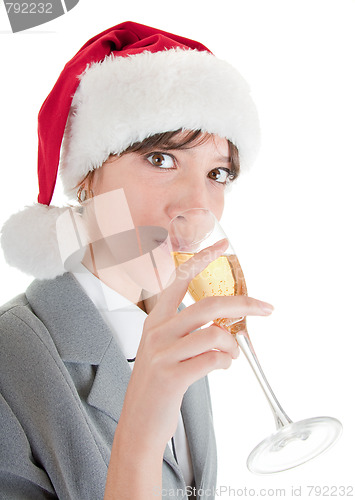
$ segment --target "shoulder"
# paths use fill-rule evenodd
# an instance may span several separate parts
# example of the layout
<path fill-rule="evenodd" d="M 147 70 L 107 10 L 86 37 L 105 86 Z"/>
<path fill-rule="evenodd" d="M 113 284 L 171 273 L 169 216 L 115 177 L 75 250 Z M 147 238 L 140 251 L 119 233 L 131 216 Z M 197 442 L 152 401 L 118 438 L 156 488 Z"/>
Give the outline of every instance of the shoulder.
<path fill-rule="evenodd" d="M 18 295 L 9 301 L 4 304 L 0 306 L 0 322 L 1 320 L 2 315 L 9 311 L 13 308 L 15 308 L 19 306 L 26 306 L 28 303 L 25 293 L 21 293 L 23 294 Z"/>
<path fill-rule="evenodd" d="M 35 381 L 34 376 L 45 378 L 47 373 L 62 371 L 62 362 L 50 333 L 42 321 L 34 312 L 24 292 L 0 307 L 0 353 L 1 379 L 0 388 L 13 387 L 16 382 L 24 388 L 28 388 Z"/>
<path fill-rule="evenodd" d="M 39 407 L 46 412 L 48 416 L 51 412 L 50 408 L 56 408 L 59 402 L 64 403 L 72 400 L 75 389 L 51 334 L 50 330 L 35 312 L 25 294 L 21 294 L 2 306 L 0 312 L 0 364 L 1 368 L 0 393 L 15 413 L 22 423 L 27 419 L 33 423 L 39 419 L 43 427 L 41 412 L 37 415 Z"/>
<path fill-rule="evenodd" d="M 71 318 L 75 318 L 81 310 L 88 312 L 94 306 L 87 297 L 85 303 L 85 295 L 73 277 L 67 274 L 50 280 L 34 280 L 24 293 L 20 294 L 0 307 L 0 343 L 10 346 L 14 342 L 25 341 L 27 345 L 36 344 L 44 344 L 50 351 L 55 347 L 53 334 L 57 330 L 74 330 L 69 322 Z"/>
<path fill-rule="evenodd" d="M 26 340 L 27 344 L 31 340 L 44 343 L 48 343 L 50 339 L 49 333 L 41 321 L 33 311 L 25 293 L 24 293 L 17 296 L 0 307 L 0 343 L 4 348 L 4 344 L 9 346 L 15 341 L 18 348 L 18 340 L 22 338 Z"/>

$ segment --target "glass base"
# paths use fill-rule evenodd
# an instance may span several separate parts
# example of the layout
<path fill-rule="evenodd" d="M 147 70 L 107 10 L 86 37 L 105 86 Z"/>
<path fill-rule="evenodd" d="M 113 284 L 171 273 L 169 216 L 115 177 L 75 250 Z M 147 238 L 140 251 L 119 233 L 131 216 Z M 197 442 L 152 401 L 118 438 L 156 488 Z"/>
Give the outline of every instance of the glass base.
<path fill-rule="evenodd" d="M 340 437 L 342 430 L 342 425 L 337 419 L 330 417 L 316 417 L 293 423 L 287 424 L 271 435 L 254 448 L 247 460 L 247 466 L 250 471 L 257 474 L 270 474 L 287 470 L 302 464 L 316 457 L 328 449 Z"/>

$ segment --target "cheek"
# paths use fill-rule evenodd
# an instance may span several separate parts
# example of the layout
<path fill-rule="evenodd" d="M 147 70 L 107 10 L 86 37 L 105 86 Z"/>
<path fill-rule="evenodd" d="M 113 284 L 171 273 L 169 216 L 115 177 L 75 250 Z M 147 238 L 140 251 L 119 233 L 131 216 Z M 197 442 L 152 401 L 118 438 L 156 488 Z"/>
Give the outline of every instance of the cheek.
<path fill-rule="evenodd" d="M 154 214 L 159 206 L 161 206 L 161 198 L 153 187 L 149 185 L 140 183 L 134 187 L 128 186 L 124 189 L 129 208 L 135 225 L 138 226 L 148 225 L 150 221 L 154 219 Z"/>
<path fill-rule="evenodd" d="M 96 185 L 96 189 L 95 194 L 109 194 L 115 191 L 119 191 L 123 192 L 130 211 L 135 222 L 140 213 L 144 213 L 145 207 L 149 208 L 149 204 L 154 195 L 150 186 L 139 176 L 129 166 L 124 168 L 113 168 L 108 165 L 107 168 L 102 168 L 102 173 Z M 115 215 L 120 214 L 120 210 L 115 210 Z M 115 209 L 118 209 L 117 205 L 115 205 Z"/>
<path fill-rule="evenodd" d="M 213 213 L 219 222 L 221 218 L 224 210 L 224 193 L 220 193 L 217 197 L 213 197 L 211 203 L 210 209 Z"/>
<path fill-rule="evenodd" d="M 131 213 L 123 188 L 106 192 L 95 196 L 85 205 L 85 209 L 83 215 L 83 220 L 88 232 L 89 241 L 97 241 L 132 229 L 133 222 Z"/>

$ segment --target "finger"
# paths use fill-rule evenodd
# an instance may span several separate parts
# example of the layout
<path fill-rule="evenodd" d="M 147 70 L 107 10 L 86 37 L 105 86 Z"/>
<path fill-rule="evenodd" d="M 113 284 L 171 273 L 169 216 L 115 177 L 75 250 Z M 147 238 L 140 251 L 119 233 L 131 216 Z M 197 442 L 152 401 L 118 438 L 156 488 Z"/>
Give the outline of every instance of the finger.
<path fill-rule="evenodd" d="M 159 316 L 160 320 L 170 318 L 176 311 L 187 291 L 188 286 L 192 279 L 205 269 L 208 265 L 220 256 L 228 247 L 228 239 L 223 239 L 215 244 L 200 251 L 185 262 L 177 267 L 171 281 L 161 293 L 158 301 L 153 311 L 154 316 Z"/>
<path fill-rule="evenodd" d="M 228 331 L 224 330 L 216 325 L 212 325 L 209 327 L 198 330 L 187 335 L 186 335 L 177 342 L 175 342 L 169 353 L 170 359 L 180 362 L 199 355 L 210 350 L 215 349 L 229 354 L 235 360 L 239 354 L 239 349 L 237 343 Z"/>
<path fill-rule="evenodd" d="M 219 351 L 209 351 L 197 356 L 182 362 L 178 365 L 178 375 L 182 383 L 189 385 L 207 375 L 212 371 L 218 369 L 226 369 L 230 367 L 233 361 L 231 356 L 227 353 Z"/>
<path fill-rule="evenodd" d="M 175 315 L 166 322 L 164 329 L 169 332 L 169 336 L 174 336 L 181 337 L 218 318 L 236 318 L 248 316 L 266 316 L 272 313 L 273 306 L 267 303 L 248 296 L 217 296 L 215 297 L 207 297 L 182 310 L 178 315 Z"/>

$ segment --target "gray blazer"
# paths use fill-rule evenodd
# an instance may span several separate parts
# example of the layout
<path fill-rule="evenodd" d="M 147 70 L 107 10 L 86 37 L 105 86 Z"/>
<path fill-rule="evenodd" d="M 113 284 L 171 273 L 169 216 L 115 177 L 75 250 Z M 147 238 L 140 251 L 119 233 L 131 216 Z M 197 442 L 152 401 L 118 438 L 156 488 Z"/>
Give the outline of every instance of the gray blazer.
<path fill-rule="evenodd" d="M 0 309 L 0 499 L 23 499 L 98 500 L 103 498 L 111 447 L 116 426 L 119 419 L 131 370 L 101 315 L 70 272 L 51 280 L 35 280 L 24 294 L 18 296 Z M 185 394 L 181 409 L 190 448 L 198 498 L 212 499 L 216 480 L 216 450 L 207 377 L 192 384 Z M 163 462 L 163 495 L 157 492 L 157 498 L 185 498 L 185 484 L 178 464 L 167 445 Z"/>

